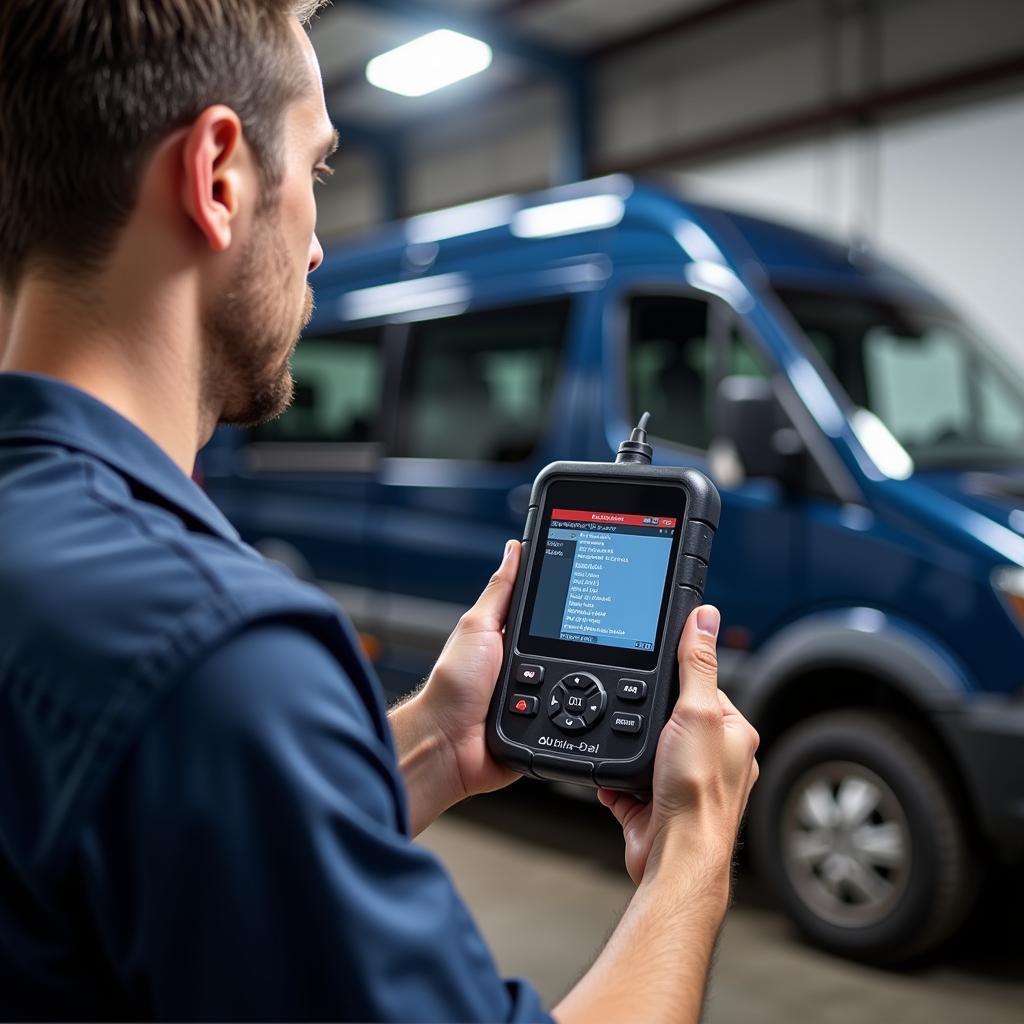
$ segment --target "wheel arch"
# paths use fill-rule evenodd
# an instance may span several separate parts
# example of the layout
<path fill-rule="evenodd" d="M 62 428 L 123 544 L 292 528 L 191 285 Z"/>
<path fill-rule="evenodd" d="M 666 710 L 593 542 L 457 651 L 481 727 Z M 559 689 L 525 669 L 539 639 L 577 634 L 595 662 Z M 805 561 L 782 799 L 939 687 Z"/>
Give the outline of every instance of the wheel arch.
<path fill-rule="evenodd" d="M 983 830 L 970 789 L 970 777 L 943 725 L 945 715 L 966 703 L 975 689 L 974 683 L 952 653 L 922 630 L 874 608 L 849 608 L 812 615 L 789 626 L 775 636 L 752 661 L 733 697 L 761 735 L 760 757 L 766 760 L 780 737 L 791 727 L 817 714 L 842 709 L 874 710 L 903 720 L 927 742 L 928 750 L 967 818 L 978 833 Z"/>

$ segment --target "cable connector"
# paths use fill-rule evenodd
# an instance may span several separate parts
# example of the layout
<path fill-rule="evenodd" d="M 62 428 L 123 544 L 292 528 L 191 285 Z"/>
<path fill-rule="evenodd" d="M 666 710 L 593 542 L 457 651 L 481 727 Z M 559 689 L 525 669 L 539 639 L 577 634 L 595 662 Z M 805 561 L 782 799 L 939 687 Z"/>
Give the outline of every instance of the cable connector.
<path fill-rule="evenodd" d="M 650 412 L 644 412 L 641 416 L 637 425 L 632 431 L 630 438 L 620 444 L 616 458 L 616 463 L 633 463 L 651 465 L 654 448 L 647 441 L 647 426 L 650 416 Z"/>

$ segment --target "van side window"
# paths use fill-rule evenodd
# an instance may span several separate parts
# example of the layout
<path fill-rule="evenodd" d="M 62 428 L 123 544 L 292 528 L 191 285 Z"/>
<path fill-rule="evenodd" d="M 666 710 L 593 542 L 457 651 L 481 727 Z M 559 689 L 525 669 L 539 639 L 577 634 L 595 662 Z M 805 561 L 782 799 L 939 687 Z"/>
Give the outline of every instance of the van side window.
<path fill-rule="evenodd" d="M 987 464 L 1004 459 L 1017 460 L 1024 444 L 1024 404 L 1014 376 L 943 311 L 900 301 L 782 290 L 778 293 L 801 328 L 822 355 L 853 404 L 875 413 L 918 464 L 943 466 Z"/>
<path fill-rule="evenodd" d="M 719 370 L 708 334 L 709 304 L 703 300 L 680 296 L 636 296 L 630 302 L 629 360 L 630 420 L 634 422 L 644 410 L 651 411 L 651 435 L 688 447 L 704 450 L 710 443 L 712 428 L 711 415 Z M 721 371 L 726 375 L 768 377 L 764 364 L 738 330 L 731 328 Z"/>
<path fill-rule="evenodd" d="M 685 297 L 636 296 L 630 301 L 629 336 L 629 385 L 632 423 L 645 409 L 651 412 L 651 432 L 654 436 L 693 448 L 706 449 L 710 440 L 709 414 L 713 373 L 711 347 L 708 337 L 708 304 L 702 300 Z"/>
<path fill-rule="evenodd" d="M 570 301 L 560 300 L 482 311 L 418 323 L 411 327 L 404 375 L 398 439 L 394 454 L 403 457 L 469 460 L 500 463 L 522 461 L 532 453 L 546 432 L 557 373 L 563 352 Z"/>
<path fill-rule="evenodd" d="M 751 345 L 737 329 L 733 328 L 730 332 L 729 341 L 729 353 L 727 363 L 724 369 L 725 376 L 753 377 L 767 379 L 771 376 L 764 362 Z"/>
<path fill-rule="evenodd" d="M 382 339 L 379 327 L 303 338 L 292 356 L 292 371 L 295 384 L 295 396 L 292 406 L 279 418 L 255 429 L 250 437 L 253 442 L 344 443 L 365 443 L 376 439 L 376 430 L 381 404 L 383 373 Z"/>

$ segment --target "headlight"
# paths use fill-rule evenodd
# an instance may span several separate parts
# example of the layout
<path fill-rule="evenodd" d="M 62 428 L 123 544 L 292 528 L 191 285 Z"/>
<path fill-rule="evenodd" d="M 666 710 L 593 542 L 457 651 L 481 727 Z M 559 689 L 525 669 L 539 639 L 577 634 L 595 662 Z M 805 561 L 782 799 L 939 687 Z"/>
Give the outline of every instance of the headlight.
<path fill-rule="evenodd" d="M 1024 631 L 1024 567 L 1008 567 L 997 568 L 992 575 L 992 583 L 997 593 L 1018 625 Z"/>

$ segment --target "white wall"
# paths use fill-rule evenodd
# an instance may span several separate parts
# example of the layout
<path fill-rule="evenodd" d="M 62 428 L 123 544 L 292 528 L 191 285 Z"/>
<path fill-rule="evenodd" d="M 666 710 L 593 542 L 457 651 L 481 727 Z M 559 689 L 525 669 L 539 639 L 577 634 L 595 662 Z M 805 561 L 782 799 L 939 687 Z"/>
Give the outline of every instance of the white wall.
<path fill-rule="evenodd" d="M 685 190 L 702 199 L 749 210 L 841 236 L 864 235 L 885 254 L 948 296 L 973 322 L 1024 365 L 1024 96 L 992 99 L 883 126 L 866 139 L 851 131 L 829 139 L 780 147 L 760 154 L 711 163 L 678 176 Z"/>
<path fill-rule="evenodd" d="M 879 244 L 952 295 L 977 324 L 1005 345 L 1024 362 L 1024 101 L 1020 97 L 985 103 L 920 120 L 886 132 L 882 137 Z"/>

